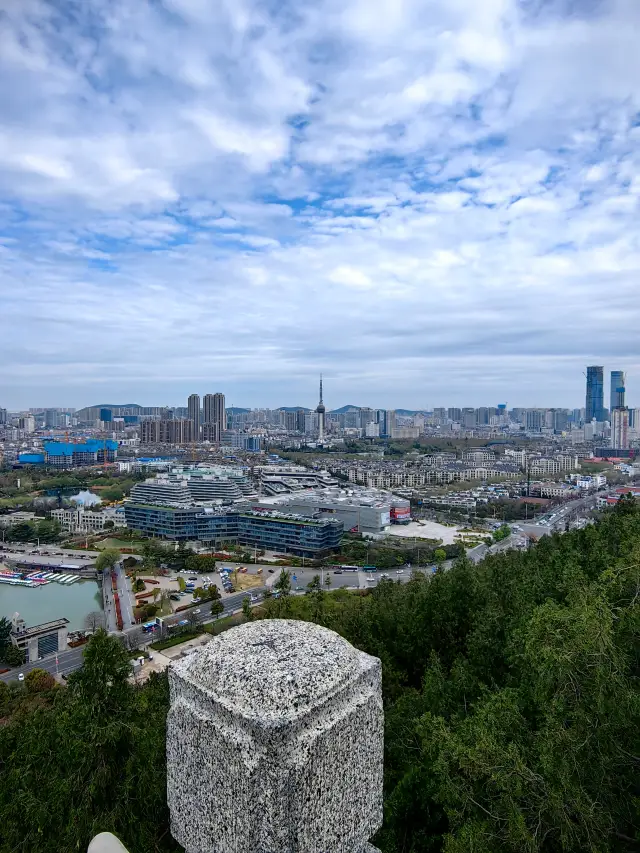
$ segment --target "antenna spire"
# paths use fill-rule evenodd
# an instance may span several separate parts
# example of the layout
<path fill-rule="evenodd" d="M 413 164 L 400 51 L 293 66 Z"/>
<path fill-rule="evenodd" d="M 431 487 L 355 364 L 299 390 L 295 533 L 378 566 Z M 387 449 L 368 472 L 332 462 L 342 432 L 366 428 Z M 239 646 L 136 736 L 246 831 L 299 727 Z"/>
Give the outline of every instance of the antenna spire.
<path fill-rule="evenodd" d="M 323 381 L 322 374 L 320 374 L 320 391 L 319 398 L 321 404 L 323 401 Z"/>

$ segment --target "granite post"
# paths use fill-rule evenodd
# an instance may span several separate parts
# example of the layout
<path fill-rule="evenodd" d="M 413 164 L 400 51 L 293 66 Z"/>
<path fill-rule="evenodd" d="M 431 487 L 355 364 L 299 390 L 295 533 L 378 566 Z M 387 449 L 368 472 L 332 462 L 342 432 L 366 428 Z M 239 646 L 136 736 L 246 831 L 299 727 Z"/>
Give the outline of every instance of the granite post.
<path fill-rule="evenodd" d="M 172 836 L 190 853 L 361 853 L 382 823 L 383 721 L 380 660 L 358 651 L 336 633 L 310 623 L 290 620 L 260 620 L 231 629 L 169 668 L 170 708 L 167 724 L 167 788 Z"/>

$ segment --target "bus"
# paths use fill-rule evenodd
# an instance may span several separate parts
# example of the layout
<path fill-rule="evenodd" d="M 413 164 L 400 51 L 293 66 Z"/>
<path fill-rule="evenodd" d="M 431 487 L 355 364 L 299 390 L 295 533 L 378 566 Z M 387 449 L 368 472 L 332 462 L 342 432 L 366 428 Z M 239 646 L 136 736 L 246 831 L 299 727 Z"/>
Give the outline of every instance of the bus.
<path fill-rule="evenodd" d="M 142 624 L 142 628 L 143 632 L 148 633 L 153 632 L 157 626 L 156 627 L 156 622 L 153 621 Z"/>
<path fill-rule="evenodd" d="M 350 572 L 356 572 L 360 570 L 360 566 L 346 565 L 341 565 L 337 567 L 337 568 L 343 571 Z"/>
<path fill-rule="evenodd" d="M 377 571 L 377 567 L 375 566 L 364 566 L 363 569 L 364 572 L 375 572 Z"/>

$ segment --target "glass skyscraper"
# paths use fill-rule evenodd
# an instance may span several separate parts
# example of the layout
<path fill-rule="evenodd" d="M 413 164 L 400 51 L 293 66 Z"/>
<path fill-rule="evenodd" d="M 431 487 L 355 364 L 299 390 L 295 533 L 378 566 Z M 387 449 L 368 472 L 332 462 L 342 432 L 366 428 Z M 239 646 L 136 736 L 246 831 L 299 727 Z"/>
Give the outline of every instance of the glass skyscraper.
<path fill-rule="evenodd" d="M 594 419 L 597 421 L 601 421 L 603 417 L 604 403 L 604 389 L 603 366 L 587 366 L 585 420 L 588 423 Z"/>
<path fill-rule="evenodd" d="M 610 378 L 610 409 L 612 413 L 615 408 L 625 408 L 625 375 L 624 371 L 617 370 L 619 371 L 612 371 Z"/>

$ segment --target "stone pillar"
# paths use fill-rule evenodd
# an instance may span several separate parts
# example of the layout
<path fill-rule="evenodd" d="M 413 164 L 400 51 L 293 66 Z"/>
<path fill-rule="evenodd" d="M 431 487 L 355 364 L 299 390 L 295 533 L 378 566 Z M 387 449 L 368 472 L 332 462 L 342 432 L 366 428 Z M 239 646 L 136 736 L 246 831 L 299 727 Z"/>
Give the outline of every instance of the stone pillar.
<path fill-rule="evenodd" d="M 380 661 L 355 649 L 336 633 L 310 623 L 290 620 L 263 620 L 233 628 L 169 668 L 171 706 L 167 724 L 167 779 L 172 836 L 190 853 L 361 853 L 382 823 L 383 723 Z"/>

